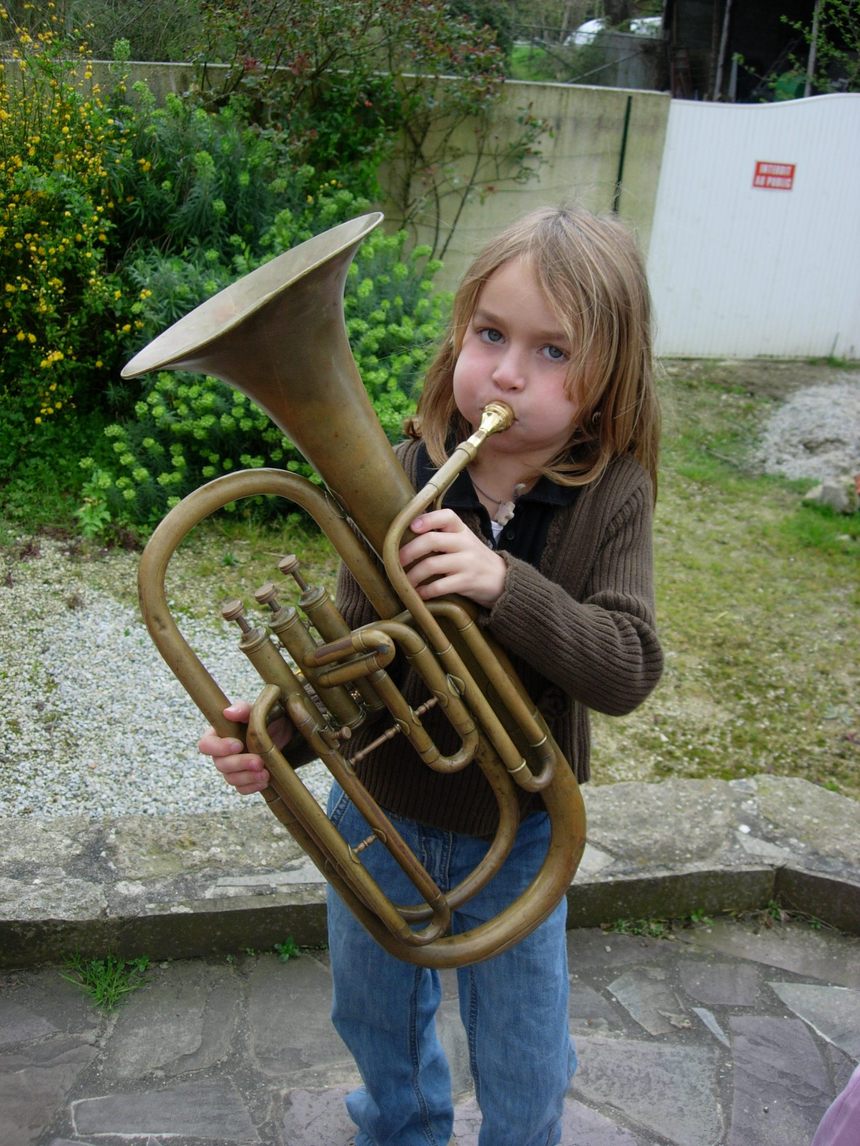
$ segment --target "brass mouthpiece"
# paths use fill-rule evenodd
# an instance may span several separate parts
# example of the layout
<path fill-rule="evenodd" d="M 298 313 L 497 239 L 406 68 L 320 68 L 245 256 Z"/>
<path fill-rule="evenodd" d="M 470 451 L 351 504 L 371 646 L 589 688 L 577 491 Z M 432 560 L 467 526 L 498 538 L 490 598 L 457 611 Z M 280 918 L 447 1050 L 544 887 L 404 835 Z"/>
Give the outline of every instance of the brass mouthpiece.
<path fill-rule="evenodd" d="M 516 419 L 513 410 L 507 403 L 500 401 L 492 401 L 485 406 L 482 411 L 479 429 L 485 436 L 504 431 L 510 428 Z"/>

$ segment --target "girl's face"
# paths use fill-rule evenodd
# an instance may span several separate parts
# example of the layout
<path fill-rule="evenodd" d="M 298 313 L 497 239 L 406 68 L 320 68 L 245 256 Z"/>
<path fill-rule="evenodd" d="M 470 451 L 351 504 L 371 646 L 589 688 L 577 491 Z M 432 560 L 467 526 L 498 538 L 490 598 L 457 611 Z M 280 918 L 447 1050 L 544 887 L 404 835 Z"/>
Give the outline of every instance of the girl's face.
<path fill-rule="evenodd" d="M 557 454 L 570 438 L 578 407 L 565 391 L 571 348 L 560 323 L 548 303 L 528 259 L 514 259 L 500 266 L 488 279 L 481 291 L 454 368 L 453 391 L 458 410 L 474 428 L 479 424 L 481 410 L 490 400 L 503 400 L 512 407 L 516 420 L 511 429 L 490 439 L 495 449 L 508 453 L 519 453 L 539 468 Z"/>

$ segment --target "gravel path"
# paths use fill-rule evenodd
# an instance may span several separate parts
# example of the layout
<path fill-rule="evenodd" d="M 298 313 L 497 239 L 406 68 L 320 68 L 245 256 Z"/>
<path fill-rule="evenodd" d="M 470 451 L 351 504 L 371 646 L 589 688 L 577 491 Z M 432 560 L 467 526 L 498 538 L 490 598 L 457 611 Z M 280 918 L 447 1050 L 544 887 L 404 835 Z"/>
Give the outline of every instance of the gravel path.
<path fill-rule="evenodd" d="M 41 539 L 18 552 L 7 552 L 0 576 L 0 612 L 6 621 L 0 659 L 6 697 L 0 713 L 0 814 L 45 818 L 84 813 L 99 816 L 217 810 L 235 807 L 238 799 L 194 749 L 205 722 L 160 659 L 134 607 L 123 605 L 106 589 L 93 588 L 92 566 L 67 558 L 64 542 Z M 829 384 L 796 389 L 776 411 L 762 438 L 757 460 L 764 470 L 790 477 L 825 478 L 860 472 L 860 377 L 846 373 Z M 188 639 L 229 696 L 255 697 L 259 680 L 236 647 L 234 633 L 213 623 L 179 622 Z M 102 585 L 134 585 L 138 555 L 113 552 L 99 562 Z M 317 764 L 302 774 L 320 799 L 328 784 L 326 771 Z"/>
<path fill-rule="evenodd" d="M 135 609 L 87 583 L 87 563 L 69 560 L 62 542 L 42 539 L 24 555 L 7 554 L 0 592 L 0 611 L 8 621 L 0 652 L 0 669 L 7 693 L 0 718 L 0 815 L 29 815 L 46 819 L 75 813 L 101 816 L 219 810 L 234 807 L 239 799 L 194 748 L 206 722 L 162 661 Z M 228 695 L 252 698 L 259 692 L 259 680 L 237 648 L 234 631 L 196 621 L 179 621 L 184 634 Z M 135 585 L 138 555 L 114 553 L 109 556 L 113 583 Z M 315 764 L 302 773 L 319 798 L 326 785 L 323 767 Z"/>

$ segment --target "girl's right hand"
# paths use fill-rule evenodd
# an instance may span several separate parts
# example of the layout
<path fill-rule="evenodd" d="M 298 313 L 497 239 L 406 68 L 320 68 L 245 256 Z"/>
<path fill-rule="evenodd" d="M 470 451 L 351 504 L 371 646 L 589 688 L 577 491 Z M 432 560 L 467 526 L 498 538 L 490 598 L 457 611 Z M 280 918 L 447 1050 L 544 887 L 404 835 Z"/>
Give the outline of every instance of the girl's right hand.
<path fill-rule="evenodd" d="M 198 743 L 198 750 L 203 754 L 212 757 L 214 765 L 228 783 L 243 795 L 257 793 L 269 784 L 269 774 L 260 755 L 248 752 L 240 741 L 232 737 L 221 738 L 210 727 Z M 276 745 L 281 748 L 287 744 L 293 732 L 292 726 L 286 717 L 280 717 L 270 725 L 269 732 Z M 252 705 L 244 701 L 237 701 L 223 710 L 227 719 L 239 723 L 248 724 Z"/>

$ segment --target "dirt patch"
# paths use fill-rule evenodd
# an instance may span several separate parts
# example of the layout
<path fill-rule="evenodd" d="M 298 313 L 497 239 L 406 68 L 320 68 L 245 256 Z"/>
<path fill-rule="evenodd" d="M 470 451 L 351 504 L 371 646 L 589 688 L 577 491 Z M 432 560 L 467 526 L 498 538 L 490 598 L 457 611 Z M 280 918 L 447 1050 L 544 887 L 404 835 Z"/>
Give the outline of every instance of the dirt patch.
<path fill-rule="evenodd" d="M 728 388 L 738 388 L 757 395 L 779 401 L 802 389 L 831 384 L 845 380 L 846 376 L 860 381 L 860 363 L 843 365 L 820 362 L 788 361 L 764 359 L 742 360 L 673 360 L 661 362 L 661 368 L 672 376 L 683 375 L 690 378 L 709 381 Z"/>
<path fill-rule="evenodd" d="M 772 413 L 764 416 L 758 435 L 759 440 L 749 459 L 755 471 L 795 479 L 822 481 L 850 478 L 860 472 L 860 364 L 851 367 L 826 363 L 763 360 L 694 362 L 682 360 L 664 363 L 665 374 L 670 378 L 683 377 L 773 403 Z"/>

